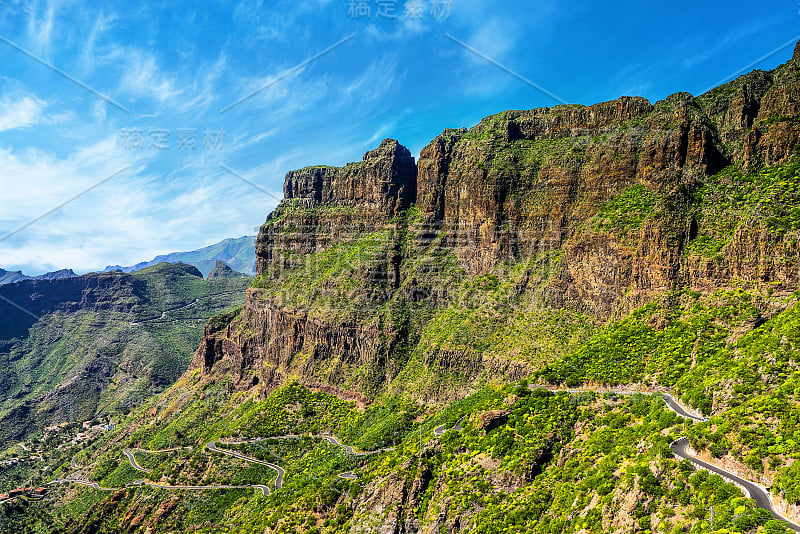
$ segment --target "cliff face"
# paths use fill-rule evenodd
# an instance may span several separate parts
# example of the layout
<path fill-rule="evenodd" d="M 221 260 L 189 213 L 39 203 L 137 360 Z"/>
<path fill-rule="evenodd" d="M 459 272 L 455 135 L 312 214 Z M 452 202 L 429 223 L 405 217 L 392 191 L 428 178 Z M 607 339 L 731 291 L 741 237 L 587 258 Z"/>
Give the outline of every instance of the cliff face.
<path fill-rule="evenodd" d="M 284 187 L 284 196 L 287 200 L 300 199 L 307 205 L 337 204 L 373 210 L 378 214 L 391 215 L 409 207 L 414 201 L 416 189 L 416 170 L 414 160 L 408 149 L 394 140 L 387 139 L 376 149 L 365 154 L 362 162 L 349 164 L 343 168 L 329 167 L 311 167 L 287 173 Z"/>
<path fill-rule="evenodd" d="M 800 255 L 796 231 L 773 206 L 777 189 L 771 175 L 747 179 L 744 174 L 791 161 L 800 136 L 800 45 L 790 62 L 770 72 L 753 72 L 699 97 L 680 92 L 656 103 L 629 97 L 588 107 L 575 105 L 500 113 L 485 119 L 472 129 L 446 130 L 421 151 L 417 166 L 406 148 L 388 139 L 358 162 L 342 167 L 311 167 L 286 174 L 284 200 L 262 227 L 256 244 L 259 277 L 250 289 L 242 313 L 222 328 L 208 329 L 193 364 L 206 372 L 232 370 L 242 388 L 258 384 L 266 391 L 290 378 L 372 396 L 401 374 L 405 379 L 434 368 L 463 374 L 467 383 L 479 376 L 519 377 L 531 371 L 549 351 L 538 347 L 490 352 L 495 325 L 521 324 L 530 330 L 537 309 L 561 309 L 603 323 L 677 287 L 708 291 L 733 285 L 791 291 L 797 286 Z"/>
<path fill-rule="evenodd" d="M 0 287 L 0 327 L 0 339 L 10 339 L 25 336 L 28 328 L 36 322 L 38 317 L 49 313 L 60 312 L 69 313 L 84 309 L 116 311 L 123 313 L 130 312 L 132 305 L 130 301 L 118 298 L 121 294 L 130 297 L 134 295 L 136 282 L 133 278 L 114 273 L 45 280 L 25 280 Z"/>
<path fill-rule="evenodd" d="M 683 229 L 669 242 L 647 244 L 654 237 L 652 231 L 643 232 L 643 242 L 625 243 L 607 232 L 598 234 L 586 228 L 586 223 L 611 199 L 637 183 L 659 194 L 677 195 L 696 184 L 698 180 L 723 168 L 726 160 L 714 143 L 715 131 L 689 94 L 677 94 L 653 106 L 642 98 L 626 98 L 589 107 L 569 107 L 505 113 L 486 119 L 470 131 L 446 132 L 422 151 L 419 163 L 420 210 L 440 226 L 461 262 L 472 275 L 489 272 L 502 260 L 518 261 L 539 253 L 561 249 L 567 254 L 552 285 L 558 290 L 557 306 L 570 304 L 607 318 L 618 306 L 624 289 L 631 286 L 656 290 L 667 287 L 674 274 Z"/>
<path fill-rule="evenodd" d="M 365 154 L 361 162 L 352 163 L 342 168 L 330 167 L 310 167 L 287 173 L 284 186 L 284 200 L 269 217 L 259 233 L 256 245 L 258 275 L 279 276 L 283 270 L 292 268 L 291 255 L 323 251 L 336 243 L 362 233 L 384 227 L 414 202 L 416 193 L 416 166 L 409 150 L 396 141 L 386 139 L 377 149 Z"/>
<path fill-rule="evenodd" d="M 259 279 L 248 291 L 247 301 L 238 319 L 218 332 L 209 327 L 192 364 L 208 370 L 224 359 L 222 368 L 232 373 L 244 387 L 259 383 L 274 386 L 291 377 L 303 377 L 308 384 L 342 386 L 345 396 L 348 390 L 368 390 L 367 384 L 380 384 L 398 372 L 389 361 L 406 334 L 372 313 L 385 306 L 400 283 L 397 225 L 416 198 L 416 165 L 408 149 L 393 140 L 385 140 L 378 149 L 368 152 L 361 161 L 342 167 L 311 167 L 287 173 L 284 189 L 285 199 L 262 226 L 256 245 Z M 334 311 L 343 300 L 351 308 L 341 313 Z"/>

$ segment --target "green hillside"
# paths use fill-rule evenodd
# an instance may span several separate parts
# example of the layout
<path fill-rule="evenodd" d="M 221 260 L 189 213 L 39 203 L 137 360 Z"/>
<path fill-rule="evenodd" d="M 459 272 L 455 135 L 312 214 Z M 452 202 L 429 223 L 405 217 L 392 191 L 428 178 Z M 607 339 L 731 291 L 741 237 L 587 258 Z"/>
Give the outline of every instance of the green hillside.
<path fill-rule="evenodd" d="M 0 441 L 19 440 L 52 424 L 87 420 L 99 415 L 115 417 L 125 413 L 175 382 L 187 368 L 189 361 L 201 338 L 203 323 L 212 315 L 241 304 L 248 279 L 204 280 L 195 269 L 184 265 L 161 264 L 130 275 L 88 275 L 68 283 L 80 284 L 79 302 L 60 301 L 56 309 L 36 310 L 43 313 L 22 335 L 3 340 L 3 349 L 0 353 L 1 382 Z M 48 281 L 47 291 L 58 294 L 61 281 Z M 30 291 L 42 291 L 43 286 L 30 286 Z M 98 284 L 101 277 L 112 280 L 107 284 Z"/>

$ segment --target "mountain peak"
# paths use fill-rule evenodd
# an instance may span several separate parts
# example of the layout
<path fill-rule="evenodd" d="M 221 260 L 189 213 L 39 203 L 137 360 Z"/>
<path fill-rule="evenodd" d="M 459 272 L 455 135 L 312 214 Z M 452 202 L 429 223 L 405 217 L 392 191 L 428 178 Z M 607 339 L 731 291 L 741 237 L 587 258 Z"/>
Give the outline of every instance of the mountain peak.
<path fill-rule="evenodd" d="M 209 279 L 233 278 L 243 277 L 247 275 L 235 271 L 228 265 L 223 261 L 217 259 L 216 266 L 209 273 L 207 277 Z"/>

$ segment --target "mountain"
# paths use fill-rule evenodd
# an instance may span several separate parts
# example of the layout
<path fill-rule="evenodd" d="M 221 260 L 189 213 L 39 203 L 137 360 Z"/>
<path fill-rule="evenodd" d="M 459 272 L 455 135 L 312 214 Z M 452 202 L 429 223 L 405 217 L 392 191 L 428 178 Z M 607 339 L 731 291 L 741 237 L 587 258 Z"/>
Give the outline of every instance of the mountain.
<path fill-rule="evenodd" d="M 164 263 L 132 274 L 112 273 L 25 280 L 0 287 L 0 430 L 0 441 L 18 440 L 48 425 L 90 419 L 101 412 L 107 415 L 123 413 L 174 382 L 186 369 L 191 353 L 199 341 L 203 323 L 212 315 L 240 303 L 249 278 L 205 280 L 196 268 L 188 265 Z"/>
<path fill-rule="evenodd" d="M 31 279 L 40 280 L 51 280 L 68 278 L 77 277 L 78 275 L 71 270 L 73 269 L 62 269 L 60 270 L 33 277 Z"/>
<path fill-rule="evenodd" d="M 117 270 L 130 273 L 164 262 L 171 263 L 184 263 L 195 266 L 205 277 L 215 267 L 217 260 L 223 261 L 237 271 L 250 275 L 255 274 L 255 259 L 253 246 L 255 241 L 255 236 L 247 236 L 238 238 L 230 238 L 209 246 L 194 251 L 184 252 L 177 252 L 158 256 L 152 260 L 127 267 L 118 266 L 107 266 L 103 272 L 108 272 Z"/>
<path fill-rule="evenodd" d="M 170 387 L 133 410 L 114 430 L 95 437 L 79 452 L 50 437 L 41 464 L 14 470 L 13 480 L 52 484 L 47 498 L 6 511 L 7 531 L 100 532 L 179 531 L 405 533 L 708 532 L 765 533 L 790 532 L 788 520 L 800 521 L 800 147 L 800 43 L 791 59 L 771 72 L 755 71 L 698 97 L 679 92 L 655 103 L 633 96 L 590 106 L 574 105 L 498 113 L 469 129 L 446 129 L 421 151 L 418 162 L 398 141 L 387 139 L 357 162 L 340 167 L 316 166 L 287 173 L 282 203 L 266 218 L 256 241 L 257 276 L 247 288 L 243 306 L 209 319 L 186 372 Z M 745 495 L 733 478 L 754 482 Z M 729 479 L 695 468 L 702 463 Z"/>
<path fill-rule="evenodd" d="M 208 273 L 207 278 L 209 279 L 228 278 L 247 277 L 246 274 L 237 272 L 232 269 L 225 263 L 223 261 L 217 260 L 214 268 Z"/>
<path fill-rule="evenodd" d="M 25 275 L 20 271 L 7 271 L 0 268 L 0 285 L 14 283 L 20 280 L 28 279 L 29 277 Z"/>
<path fill-rule="evenodd" d="M 15 283 L 22 280 L 49 280 L 75 277 L 79 276 L 70 269 L 64 269 L 57 271 L 51 272 L 41 275 L 32 277 L 25 275 L 20 271 L 15 271 L 13 272 L 0 269 L 0 285 Z"/>

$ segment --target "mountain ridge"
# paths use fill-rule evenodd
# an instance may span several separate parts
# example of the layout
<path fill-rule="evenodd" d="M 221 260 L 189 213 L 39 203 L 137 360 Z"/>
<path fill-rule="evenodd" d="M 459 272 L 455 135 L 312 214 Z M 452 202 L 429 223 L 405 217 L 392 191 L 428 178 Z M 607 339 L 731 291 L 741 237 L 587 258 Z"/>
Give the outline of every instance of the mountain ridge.
<path fill-rule="evenodd" d="M 253 252 L 253 246 L 255 242 L 255 236 L 245 236 L 238 238 L 227 238 L 217 243 L 191 251 L 181 252 L 175 252 L 157 256 L 151 260 L 138 263 L 132 266 L 125 267 L 117 265 L 107 267 L 101 272 L 107 272 L 117 270 L 130 273 L 164 262 L 173 263 L 185 263 L 196 266 L 205 277 L 214 267 L 217 260 L 223 261 L 231 266 L 236 271 L 249 275 L 255 274 L 255 258 Z"/>
<path fill-rule="evenodd" d="M 511 310 L 534 310 L 546 322 L 555 309 L 586 325 L 585 332 L 624 315 L 677 287 L 711 293 L 746 281 L 744 288 L 786 292 L 797 286 L 800 251 L 791 229 L 775 231 L 772 222 L 788 216 L 752 190 L 753 200 L 776 215 L 754 218 L 751 227 L 717 213 L 696 196 L 726 192 L 725 180 L 741 181 L 750 170 L 790 160 L 800 142 L 799 44 L 789 62 L 770 72 L 753 72 L 698 97 L 679 92 L 653 104 L 642 98 L 628 97 L 591 106 L 572 105 L 504 112 L 488 117 L 471 129 L 447 129 L 422 150 L 417 163 L 397 141 L 388 139 L 358 162 L 339 168 L 314 166 L 286 174 L 284 199 L 263 225 L 256 242 L 258 273 L 241 314 L 226 331 L 208 332 L 192 364 L 206 373 L 227 356 L 243 389 L 252 387 L 251 372 L 264 392 L 299 373 L 309 385 L 328 384 L 371 396 L 392 387 L 402 388 L 419 367 L 430 370 L 414 380 L 422 396 L 440 383 L 430 372 L 476 380 L 485 374 L 511 381 L 534 371 L 546 356 L 531 338 L 523 344 L 498 339 L 491 358 L 479 342 L 464 344 L 443 341 L 458 334 L 454 320 L 489 324 L 498 320 L 472 288 L 473 307 L 453 307 L 467 297 L 459 287 L 466 280 L 509 278 L 508 265 L 519 265 Z M 510 342 L 526 355 L 507 359 L 499 349 Z M 533 330 L 542 326 L 524 318 L 518 327 Z M 723 221 L 731 234 L 723 239 L 718 236 Z M 714 243 L 716 259 L 700 243 Z M 251 334 L 242 339 L 237 327 Z"/>
<path fill-rule="evenodd" d="M 79 276 L 70 269 L 63 269 L 36 276 L 28 276 L 23 274 L 22 271 L 7 271 L 3 269 L 0 269 L 0 285 L 14 283 L 25 280 L 48 280 L 76 277 Z"/>

